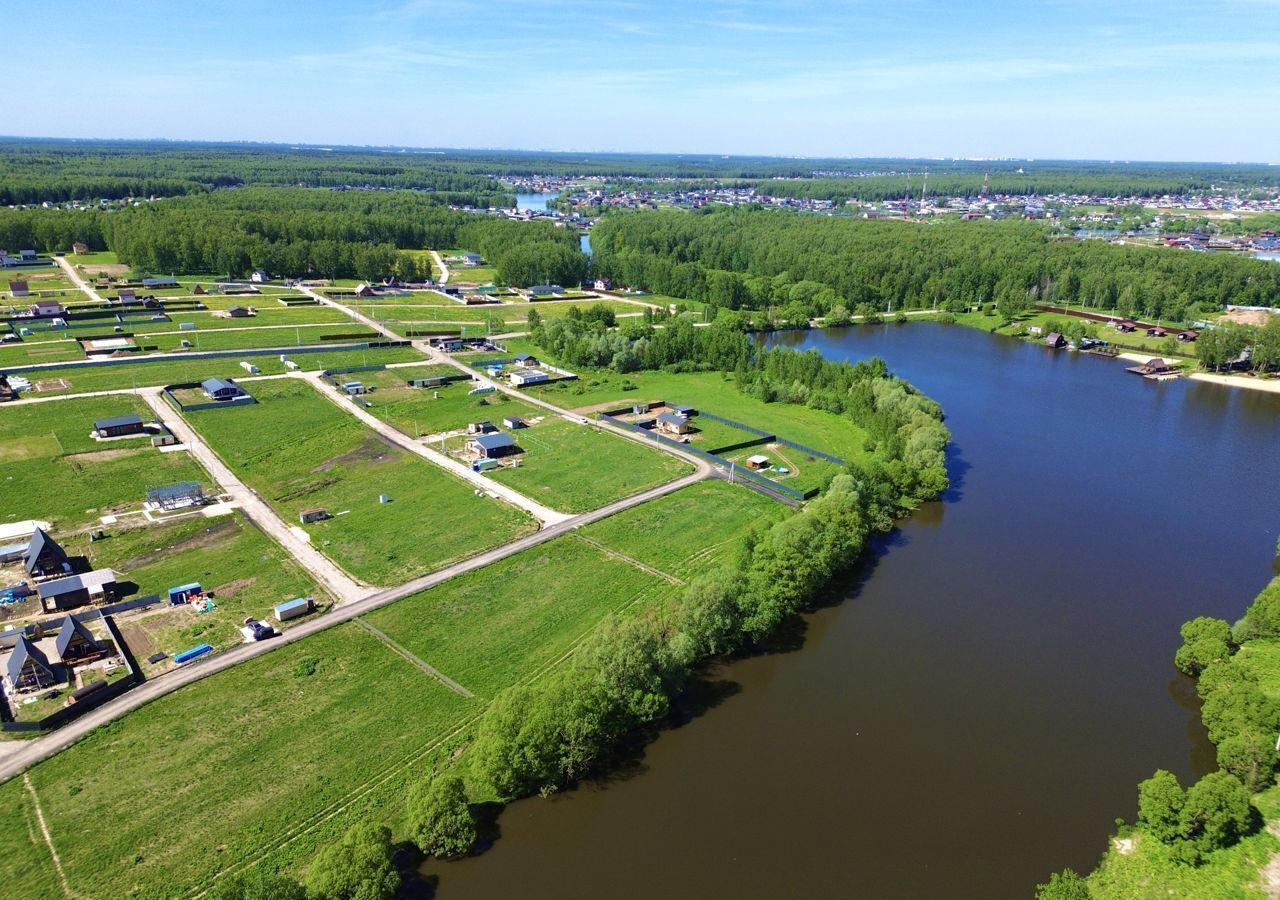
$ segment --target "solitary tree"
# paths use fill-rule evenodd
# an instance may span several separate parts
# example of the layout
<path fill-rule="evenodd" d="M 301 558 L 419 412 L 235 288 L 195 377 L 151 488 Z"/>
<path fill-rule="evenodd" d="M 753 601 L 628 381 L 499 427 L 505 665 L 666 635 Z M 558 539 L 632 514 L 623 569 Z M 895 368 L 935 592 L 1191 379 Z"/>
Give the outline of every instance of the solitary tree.
<path fill-rule="evenodd" d="M 1227 658 L 1233 650 L 1231 627 L 1226 621 L 1217 618 L 1201 616 L 1186 622 L 1179 631 L 1184 642 L 1175 655 L 1175 664 L 1179 670 L 1193 677 L 1198 676 L 1210 663 Z"/>
<path fill-rule="evenodd" d="M 408 800 L 409 827 L 412 838 L 424 853 L 444 858 L 465 855 L 474 844 L 477 836 L 474 818 L 470 810 L 464 785 L 461 779 L 455 776 L 446 776 L 424 781 L 416 785 Z"/>
<path fill-rule="evenodd" d="M 1181 835 L 1181 814 L 1186 801 L 1186 796 L 1176 776 L 1165 770 L 1157 770 L 1152 777 L 1139 784 L 1139 822 L 1145 825 L 1150 833 L 1162 842 L 1171 843 Z"/>
<path fill-rule="evenodd" d="M 370 824 L 359 824 L 350 829 L 338 844 L 326 847 L 317 855 L 308 872 L 307 885 L 309 894 L 317 900 L 391 900 L 400 886 L 400 877 L 391 860 L 391 835 L 387 828 Z"/>

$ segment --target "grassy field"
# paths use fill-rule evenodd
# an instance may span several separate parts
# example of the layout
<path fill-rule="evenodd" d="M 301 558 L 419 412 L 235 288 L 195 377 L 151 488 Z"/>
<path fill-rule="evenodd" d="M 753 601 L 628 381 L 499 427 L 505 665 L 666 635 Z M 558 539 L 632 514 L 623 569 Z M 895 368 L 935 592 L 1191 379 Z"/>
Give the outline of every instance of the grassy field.
<path fill-rule="evenodd" d="M 0 269 L 0 290 L 6 305 L 12 303 L 21 307 L 34 302 L 35 298 L 28 299 L 22 298 L 11 299 L 9 293 L 12 281 L 26 281 L 32 294 L 47 290 L 66 291 L 69 299 L 76 300 L 83 299 L 83 295 L 74 286 L 60 267 L 52 266 Z"/>
<path fill-rule="evenodd" d="M 450 692 L 357 623 L 347 623 L 159 699 L 31 770 L 31 778 L 72 889 L 87 896 L 168 897 L 208 883 L 216 873 L 275 849 L 271 864 L 305 866 L 316 830 L 336 834 L 358 819 L 372 819 L 402 830 L 403 785 L 422 769 L 416 759 L 477 712 L 497 691 L 558 661 L 609 613 L 653 596 L 663 587 L 657 579 L 574 538 L 565 537 L 371 614 L 367 620 L 394 641 L 478 694 L 470 700 Z M 0 808 L 13 813 L 0 839 L 0 873 L 42 886 L 52 868 L 43 841 L 20 824 L 34 812 L 19 778 L 0 786 Z M 84 821 L 111 822 L 112 828 L 84 829 Z M 324 816 L 351 801 L 358 801 L 331 820 Z"/>
<path fill-rule="evenodd" d="M 554 508 L 569 512 L 584 512 L 687 474 L 693 470 L 690 464 L 660 451 L 597 429 L 552 417 L 532 427 L 511 432 L 524 453 L 519 466 L 492 470 L 488 476 Z"/>
<path fill-rule="evenodd" d="M 120 621 L 135 657 L 145 665 L 145 658 L 158 650 L 171 655 L 206 641 L 219 650 L 242 642 L 238 628 L 247 615 L 267 620 L 274 604 L 305 595 L 325 599 L 313 580 L 291 555 L 238 513 L 211 519 L 196 517 L 169 523 L 125 530 L 109 529 L 109 539 L 93 543 L 83 539 L 67 544 L 68 552 L 88 555 L 96 567 L 112 567 L 123 580 L 137 585 L 137 595 L 160 594 L 163 598 L 171 587 L 198 581 L 213 596 L 217 607 L 213 612 L 197 615 L 188 605 L 127 617 Z"/>
<path fill-rule="evenodd" d="M 193 412 L 188 419 L 230 466 L 276 508 L 286 521 L 297 522 L 300 510 L 316 506 L 327 509 L 334 518 L 308 526 L 314 545 L 351 573 L 374 584 L 395 584 L 510 540 L 534 528 L 535 522 L 521 511 L 476 496 L 469 485 L 420 458 L 388 444 L 303 381 L 287 380 L 257 382 L 252 389 L 259 402 L 253 406 Z M 391 503 L 379 503 L 379 494 L 390 495 Z"/>
<path fill-rule="evenodd" d="M 52 367 L 23 374 L 34 383 L 41 381 L 50 382 L 35 396 L 123 389 L 198 381 L 211 377 L 233 377 L 245 375 L 236 358 L 191 358 L 178 355 L 172 360 L 164 359 L 130 364 L 98 367 L 86 366 Z M 423 359 L 422 354 L 409 347 L 301 353 L 289 357 L 306 371 L 340 367 L 419 361 Z M 260 368 L 263 375 L 282 374 L 287 370 L 276 355 L 267 354 L 243 357 Z"/>
<path fill-rule="evenodd" d="M 865 457 L 866 432 L 845 418 L 823 411 L 797 405 L 779 403 L 765 404 L 738 391 L 731 376 L 718 373 L 678 374 L 646 371 L 622 375 L 611 373 L 588 373 L 576 382 L 564 382 L 530 389 L 531 393 L 562 406 L 577 409 L 605 405 L 628 406 L 638 403 L 662 400 L 690 406 L 750 425 L 851 461 Z"/>
<path fill-rule="evenodd" d="M 480 696 L 488 698 L 525 675 L 538 670 L 560 657 L 574 642 L 612 611 L 623 607 L 662 586 L 655 577 L 572 537 L 563 537 L 447 583 L 435 589 L 391 605 L 365 617 L 396 642 Z"/>
<path fill-rule="evenodd" d="M 560 660 L 609 613 L 658 600 L 668 588 L 662 581 L 574 536 L 565 536 L 369 614 L 367 621 L 395 642 L 477 694 L 469 700 L 447 690 L 356 622 L 340 625 L 161 698 L 102 729 L 29 772 L 72 891 L 84 896 L 170 897 L 207 887 L 216 874 L 266 856 L 264 865 L 298 871 L 326 844 L 357 820 L 388 824 L 402 838 L 405 785 L 436 766 L 447 765 L 467 743 L 466 723 L 503 687 L 535 676 Z M 584 529 L 585 536 L 682 575 L 722 558 L 749 524 L 785 514 L 783 508 L 742 488 L 714 482 L 704 483 Z M 0 809 L 11 826 L 0 833 L 0 878 L 32 888 L 32 896 L 58 896 L 47 848 L 32 827 L 34 810 L 20 778 L 0 785 Z M 112 825 L 85 829 L 88 821 Z"/>
<path fill-rule="evenodd" d="M 362 373 L 355 376 L 375 390 L 365 398 L 370 405 L 369 412 L 412 437 L 464 429 L 468 423 L 487 420 L 497 423 L 505 416 L 527 417 L 537 413 L 537 408 L 519 402 L 500 392 L 478 396 L 468 396 L 472 381 L 455 382 L 440 388 L 411 388 L 406 383 L 408 379 L 445 374 L 457 374 L 458 370 L 448 365 L 429 365 Z"/>
<path fill-rule="evenodd" d="M 6 407 L 0 415 L 0 460 L 4 465 L 5 490 L 0 493 L 0 522 L 34 518 L 49 521 L 57 532 L 92 523 L 104 514 L 140 508 L 148 488 L 185 480 L 209 483 L 203 469 L 186 453 L 163 453 L 151 447 L 146 437 L 97 442 L 90 437 L 96 419 L 136 413 L 148 421 L 155 416 L 140 398 L 122 395 Z"/>
<path fill-rule="evenodd" d="M 749 489 L 718 480 L 700 482 L 663 497 L 581 528 L 582 535 L 667 573 L 680 577 L 688 577 L 730 559 L 739 539 L 755 526 L 766 526 L 787 514 L 787 508 Z"/>
<path fill-rule="evenodd" d="M 77 342 L 65 340 L 47 341 L 28 341 L 16 344 L 0 345 L 0 368 L 85 359 L 85 355 Z"/>
<path fill-rule="evenodd" d="M 190 341 L 192 351 L 203 351 L 265 348 L 269 347 L 282 348 L 330 343 L 345 343 L 383 340 L 383 335 L 362 325 L 352 323 L 333 325 L 302 325 L 295 327 L 238 328 L 189 332 L 174 332 L 138 336 L 139 347 L 148 352 L 166 352 L 181 349 L 181 341 Z"/>
<path fill-rule="evenodd" d="M 425 745 L 444 736 L 479 706 L 448 690 L 358 625 L 349 622 L 200 682 L 153 703 L 104 728 L 29 772 L 71 886 L 83 895 L 99 897 L 171 897 L 208 880 L 225 867 L 247 859 Z M 18 817 L 0 838 L 4 865 L 18 871 L 49 866 L 46 848 L 33 844 Z M 18 778 L 0 787 L 0 806 L 11 806 L 23 783 Z"/>

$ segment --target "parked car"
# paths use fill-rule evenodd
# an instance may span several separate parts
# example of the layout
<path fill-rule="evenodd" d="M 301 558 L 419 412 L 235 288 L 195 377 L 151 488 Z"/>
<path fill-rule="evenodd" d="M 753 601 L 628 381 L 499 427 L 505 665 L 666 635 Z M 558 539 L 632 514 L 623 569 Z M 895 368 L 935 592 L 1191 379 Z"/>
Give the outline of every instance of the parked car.
<path fill-rule="evenodd" d="M 246 630 L 255 642 L 267 639 L 276 635 L 275 629 L 270 625 L 259 620 L 250 617 L 245 619 L 244 624 Z"/>

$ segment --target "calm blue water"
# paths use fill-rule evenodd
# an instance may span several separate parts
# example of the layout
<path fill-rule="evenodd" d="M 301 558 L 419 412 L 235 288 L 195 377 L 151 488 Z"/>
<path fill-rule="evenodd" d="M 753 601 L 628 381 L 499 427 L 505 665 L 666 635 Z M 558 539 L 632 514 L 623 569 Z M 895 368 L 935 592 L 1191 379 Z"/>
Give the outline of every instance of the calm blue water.
<path fill-rule="evenodd" d="M 520 193 L 516 195 L 516 208 L 519 210 L 528 210 L 540 212 L 546 212 L 548 208 L 548 202 L 555 199 L 557 195 L 552 193 Z"/>
<path fill-rule="evenodd" d="M 580 235 L 580 250 L 590 257 L 593 253 L 589 233 L 585 232 Z"/>

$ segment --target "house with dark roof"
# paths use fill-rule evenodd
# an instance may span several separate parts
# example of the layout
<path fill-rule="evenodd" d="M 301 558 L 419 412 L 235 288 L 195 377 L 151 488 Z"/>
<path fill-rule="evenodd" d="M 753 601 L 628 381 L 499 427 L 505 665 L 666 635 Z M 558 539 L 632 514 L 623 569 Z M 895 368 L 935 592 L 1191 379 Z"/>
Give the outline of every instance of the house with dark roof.
<path fill-rule="evenodd" d="M 34 690 L 51 686 L 58 681 L 53 669 L 44 653 L 23 635 L 18 638 L 8 659 L 5 673 L 14 691 Z"/>
<path fill-rule="evenodd" d="M 123 305 L 132 305 L 137 303 L 137 297 L 135 289 L 129 288 L 121 288 L 118 293 L 118 300 Z"/>
<path fill-rule="evenodd" d="M 1138 325 L 1134 322 L 1129 320 L 1125 320 L 1116 324 L 1115 326 L 1117 330 L 1123 333 L 1130 333 L 1135 331 Z"/>
<path fill-rule="evenodd" d="M 58 657 L 64 662 L 89 659 L 98 655 L 101 648 L 94 636 L 84 625 L 69 614 L 60 623 L 55 645 Z"/>
<path fill-rule="evenodd" d="M 1181 373 L 1175 363 L 1167 361 L 1159 357 L 1154 357 L 1139 366 L 1128 367 L 1127 371 L 1147 378 L 1158 379 L 1174 377 Z"/>
<path fill-rule="evenodd" d="M 39 584 L 36 589 L 45 612 L 54 612 L 71 609 L 91 603 L 105 603 L 115 599 L 116 579 L 114 571 L 110 569 L 101 569 L 78 575 L 73 575 Z"/>
<path fill-rule="evenodd" d="M 528 288 L 527 292 L 530 297 L 552 296 L 558 294 L 563 293 L 563 288 L 559 285 L 552 284 L 548 285 L 534 285 Z"/>
<path fill-rule="evenodd" d="M 227 312 L 228 316 L 234 318 L 241 318 L 256 316 L 256 310 L 252 307 L 237 305 L 229 308 Z"/>
<path fill-rule="evenodd" d="M 1045 345 L 1052 349 L 1060 349 L 1066 346 L 1067 342 L 1063 335 L 1057 332 L 1051 332 L 1045 339 Z"/>
<path fill-rule="evenodd" d="M 1180 342 L 1187 343 L 1195 342 L 1198 339 L 1199 335 L 1197 331 L 1188 329 L 1178 333 L 1177 338 Z"/>
<path fill-rule="evenodd" d="M 261 269 L 257 269 L 252 274 L 250 278 L 251 282 L 256 283 L 266 283 L 270 281 L 270 277 L 266 271 Z"/>
<path fill-rule="evenodd" d="M 175 288 L 180 286 L 176 278 L 169 276 L 156 276 L 142 278 L 142 286 L 145 288 Z"/>
<path fill-rule="evenodd" d="M 480 458 L 491 459 L 501 457 L 516 452 L 516 444 L 509 434 L 498 432 L 493 433 L 473 435 L 467 442 L 468 450 Z"/>
<path fill-rule="evenodd" d="M 26 573 L 33 577 L 46 577 L 65 574 L 71 571 L 70 559 L 61 546 L 42 529 L 37 528 L 33 535 L 23 556 L 23 562 Z"/>
<path fill-rule="evenodd" d="M 520 354 L 515 357 L 517 365 L 529 367 L 537 367 L 539 364 L 539 360 L 531 354 Z"/>
<path fill-rule="evenodd" d="M 37 261 L 37 252 L 33 249 L 25 249 L 20 251 L 20 262 L 29 264 Z"/>
<path fill-rule="evenodd" d="M 15 298 L 30 296 L 30 291 L 28 283 L 24 280 L 12 280 L 9 285 L 11 296 Z"/>
<path fill-rule="evenodd" d="M 211 378 L 203 381 L 201 387 L 206 396 L 213 400 L 221 402 L 232 401 L 249 395 L 231 379 Z"/>
<path fill-rule="evenodd" d="M 145 428 L 142 418 L 137 413 L 95 421 L 94 431 L 98 438 L 109 438 L 145 434 Z"/>
<path fill-rule="evenodd" d="M 76 255 L 83 255 L 88 253 L 89 251 L 88 245 L 83 242 L 74 242 L 72 245 L 72 252 Z"/>

